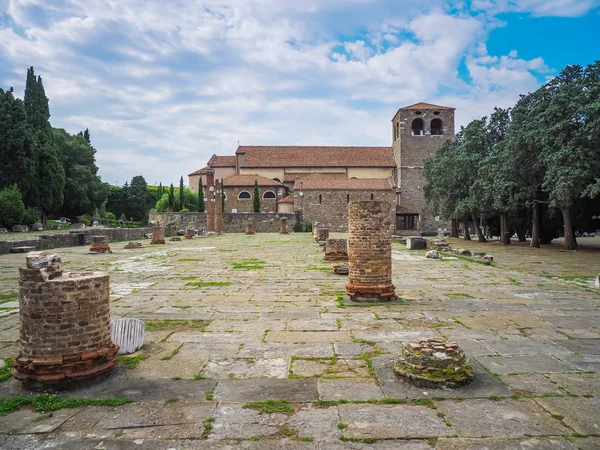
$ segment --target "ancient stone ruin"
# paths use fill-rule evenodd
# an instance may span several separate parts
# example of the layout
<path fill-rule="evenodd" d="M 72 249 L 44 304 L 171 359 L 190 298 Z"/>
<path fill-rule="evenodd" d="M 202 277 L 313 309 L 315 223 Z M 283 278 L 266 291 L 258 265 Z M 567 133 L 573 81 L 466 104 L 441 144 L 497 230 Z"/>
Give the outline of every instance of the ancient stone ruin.
<path fill-rule="evenodd" d="M 457 388 L 468 384 L 474 380 L 475 374 L 464 353 L 455 342 L 445 340 L 441 338 L 421 338 L 406 345 L 393 367 L 397 375 L 417 386 L 425 388 Z"/>
<path fill-rule="evenodd" d="M 193 239 L 194 235 L 195 237 L 196 231 L 194 229 L 190 229 L 188 228 L 185 233 L 185 238 L 188 239 Z"/>
<path fill-rule="evenodd" d="M 32 381 L 44 384 L 52 384 L 89 378 L 109 371 L 118 361 L 118 345 L 112 342 L 110 333 L 109 274 L 101 272 L 63 273 L 59 256 L 50 252 L 30 252 L 26 258 L 26 267 L 20 267 L 20 338 L 21 352 L 15 360 L 12 373 L 17 380 L 24 382 Z"/>
<path fill-rule="evenodd" d="M 347 260 L 348 258 L 347 239 L 338 239 L 330 238 L 326 240 L 324 260 L 331 261 Z"/>
<path fill-rule="evenodd" d="M 215 204 L 214 211 L 214 229 L 215 233 L 221 234 L 223 231 L 223 221 L 222 188 L 221 183 L 217 181 L 216 186 L 215 192 L 215 196 L 213 200 Z"/>
<path fill-rule="evenodd" d="M 110 322 L 111 338 L 119 347 L 119 354 L 129 354 L 133 353 L 142 347 L 144 343 L 144 335 L 145 325 L 142 320 L 131 318 L 122 318 L 118 319 L 115 319 Z"/>
<path fill-rule="evenodd" d="M 152 228 L 152 235 L 151 244 L 165 244 L 165 239 L 164 237 L 165 231 L 164 227 L 157 226 Z"/>
<path fill-rule="evenodd" d="M 348 213 L 349 217 L 349 238 L 348 243 L 349 265 L 349 279 L 346 288 L 346 293 L 349 300 L 360 302 L 373 302 L 396 300 L 395 288 L 392 281 L 391 235 L 392 219 L 392 210 L 389 202 L 375 201 L 350 202 Z"/>
<path fill-rule="evenodd" d="M 346 263 L 343 263 L 339 264 L 335 264 L 332 266 L 332 270 L 334 274 L 341 275 L 348 275 L 349 273 L 349 265 Z"/>
<path fill-rule="evenodd" d="M 329 237 L 329 230 L 328 228 L 320 227 L 321 228 L 317 228 L 315 238 L 316 242 L 326 242 Z"/>
<path fill-rule="evenodd" d="M 246 229 L 245 234 L 248 235 L 252 235 L 254 234 L 254 230 L 253 225 L 249 220 L 247 223 L 246 221 Z"/>
<path fill-rule="evenodd" d="M 287 222 L 288 218 L 286 217 L 282 217 L 280 220 L 280 234 L 288 234 L 288 229 Z"/>
<path fill-rule="evenodd" d="M 215 193 L 215 169 L 207 169 L 206 172 L 207 194 L 206 193 L 207 201 L 206 207 L 207 217 L 207 223 L 206 227 L 207 233 L 215 233 L 215 203 L 214 199 Z"/>
<path fill-rule="evenodd" d="M 91 245 L 89 249 L 89 253 L 95 254 L 106 253 L 112 253 L 109 244 L 109 236 L 91 236 Z"/>
<path fill-rule="evenodd" d="M 427 248 L 427 240 L 421 237 L 417 236 L 411 236 L 406 239 L 406 243 L 407 249 L 412 250 L 423 250 Z"/>
<path fill-rule="evenodd" d="M 124 247 L 124 249 L 132 249 L 141 248 L 143 247 L 141 243 L 139 242 L 128 242 Z"/>

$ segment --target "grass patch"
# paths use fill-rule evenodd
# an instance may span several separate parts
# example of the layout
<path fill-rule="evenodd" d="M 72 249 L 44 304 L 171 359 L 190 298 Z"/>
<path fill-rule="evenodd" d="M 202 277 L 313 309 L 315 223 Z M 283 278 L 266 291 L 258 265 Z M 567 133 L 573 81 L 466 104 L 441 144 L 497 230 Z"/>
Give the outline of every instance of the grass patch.
<path fill-rule="evenodd" d="M 425 398 L 419 398 L 421 399 L 416 399 L 412 400 L 412 403 L 416 405 L 429 407 L 429 408 L 433 409 L 437 409 L 437 407 L 433 402 L 431 399 Z"/>
<path fill-rule="evenodd" d="M 149 355 L 145 354 L 137 354 L 139 355 L 131 356 L 132 357 L 126 356 L 121 356 L 119 361 L 122 366 L 128 369 L 133 369 L 137 367 L 141 361 L 142 361 L 149 358 Z"/>
<path fill-rule="evenodd" d="M 265 261 L 252 258 L 250 259 L 237 261 L 231 263 L 233 270 L 259 270 L 265 268 Z"/>
<path fill-rule="evenodd" d="M 338 295 L 336 301 L 337 305 L 339 308 L 343 308 L 345 307 L 344 302 L 344 295 Z"/>
<path fill-rule="evenodd" d="M 180 349 L 182 348 L 184 344 L 182 342 L 169 356 L 165 356 L 160 359 L 164 361 L 169 360 L 170 360 L 179 353 Z"/>
<path fill-rule="evenodd" d="M 348 400 L 344 399 L 340 399 L 336 400 L 317 400 L 314 404 L 315 406 L 320 407 L 338 406 L 339 405 L 348 403 Z"/>
<path fill-rule="evenodd" d="M 163 331 L 177 332 L 184 331 L 192 329 L 202 329 L 206 326 L 206 322 L 201 320 L 164 320 L 160 321 L 145 321 L 145 330 L 150 332 Z"/>
<path fill-rule="evenodd" d="M 232 282 L 224 281 L 226 282 L 206 281 L 200 281 L 196 282 L 192 282 L 186 283 L 185 287 L 186 286 L 201 287 L 220 287 L 229 286 L 233 283 Z"/>
<path fill-rule="evenodd" d="M 21 395 L 7 398 L 0 398 L 0 417 L 18 410 L 23 406 L 28 405 L 32 406 L 35 411 L 42 412 L 48 412 L 68 408 L 74 408 L 86 406 L 120 406 L 125 404 L 132 403 L 132 399 L 122 398 L 107 398 L 101 399 L 79 398 L 70 398 L 64 399 L 57 395 L 44 393 L 36 396 L 25 396 Z"/>
<path fill-rule="evenodd" d="M 170 398 L 164 401 L 165 406 L 166 405 L 171 404 L 177 402 L 178 402 L 179 399 L 177 398 Z"/>
<path fill-rule="evenodd" d="M 184 276 L 186 277 L 181 277 L 182 280 L 186 281 L 193 280 L 197 279 L 197 276 Z"/>
<path fill-rule="evenodd" d="M 181 258 L 183 259 L 178 259 L 178 262 L 195 262 L 204 261 L 204 259 L 202 258 Z"/>
<path fill-rule="evenodd" d="M 5 365 L 4 367 L 0 369 L 0 381 L 4 381 L 8 379 L 12 376 L 11 372 L 13 364 L 13 359 L 10 357 L 6 357 L 2 359 L 4 360 Z"/>
<path fill-rule="evenodd" d="M 15 301 L 19 299 L 19 292 L 17 291 L 11 291 L 13 292 L 1 293 L 0 294 L 0 304 L 12 301 Z"/>
<path fill-rule="evenodd" d="M 205 394 L 205 399 L 208 401 L 213 401 L 214 399 L 214 390 L 210 390 L 212 391 L 206 391 Z"/>
<path fill-rule="evenodd" d="M 306 268 L 306 270 L 313 271 L 320 271 L 331 272 L 331 267 L 324 267 L 314 266 L 310 266 Z"/>
<path fill-rule="evenodd" d="M 294 408 L 288 400 L 282 399 L 268 399 L 261 402 L 249 402 L 243 405 L 243 408 L 248 408 L 258 410 L 259 414 L 265 414 L 278 413 L 290 415 L 295 412 Z"/>
<path fill-rule="evenodd" d="M 338 422 L 337 424 L 337 428 L 341 430 L 342 430 L 348 427 L 349 426 L 348 423 L 342 422 Z"/>
<path fill-rule="evenodd" d="M 203 426 L 204 430 L 201 436 L 202 439 L 207 439 L 210 432 L 213 428 L 213 424 L 216 418 L 212 417 L 208 417 L 207 419 L 203 421 Z"/>

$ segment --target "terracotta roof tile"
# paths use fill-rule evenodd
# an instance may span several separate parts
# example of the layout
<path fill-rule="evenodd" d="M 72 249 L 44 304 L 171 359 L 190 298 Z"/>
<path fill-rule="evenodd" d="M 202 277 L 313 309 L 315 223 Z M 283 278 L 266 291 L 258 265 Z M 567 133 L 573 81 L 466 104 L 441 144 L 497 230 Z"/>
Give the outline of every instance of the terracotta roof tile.
<path fill-rule="evenodd" d="M 393 184 L 390 178 L 383 179 L 381 178 L 376 179 L 372 178 L 367 179 L 347 178 L 343 178 L 336 176 L 329 176 L 329 174 L 318 174 L 322 176 L 313 176 L 305 178 L 298 178 L 295 183 L 294 190 L 300 190 L 301 184 L 303 190 L 393 190 Z"/>
<path fill-rule="evenodd" d="M 294 203 L 294 195 L 293 193 L 283 198 L 278 202 L 280 203 Z"/>
<path fill-rule="evenodd" d="M 205 175 L 208 167 L 204 167 L 204 168 L 197 170 L 196 171 L 189 174 L 188 175 L 188 176 L 201 175 Z"/>
<path fill-rule="evenodd" d="M 277 182 L 265 177 L 259 175 L 253 174 L 235 174 L 223 180 L 225 187 L 240 186 L 246 187 L 253 186 L 256 179 L 259 186 L 264 187 L 283 187 L 283 184 Z"/>
<path fill-rule="evenodd" d="M 226 167 L 236 167 L 236 159 L 237 159 L 235 155 L 231 156 L 219 156 L 215 154 L 209 161 L 207 165 L 213 168 Z"/>
<path fill-rule="evenodd" d="M 415 104 L 400 108 L 400 110 L 411 110 L 428 109 L 449 110 L 455 110 L 455 108 L 444 106 L 427 103 L 423 102 L 420 102 Z"/>
<path fill-rule="evenodd" d="M 313 172 L 309 173 L 286 173 L 284 177 L 284 182 L 294 182 L 299 179 L 319 178 L 320 177 L 326 176 L 330 178 L 334 178 L 347 179 L 346 173 L 320 173 Z"/>
<path fill-rule="evenodd" d="M 245 159 L 241 166 L 245 168 L 272 167 L 395 167 L 392 149 L 391 147 L 352 147 L 306 146 L 240 146 L 235 153 L 245 153 Z"/>

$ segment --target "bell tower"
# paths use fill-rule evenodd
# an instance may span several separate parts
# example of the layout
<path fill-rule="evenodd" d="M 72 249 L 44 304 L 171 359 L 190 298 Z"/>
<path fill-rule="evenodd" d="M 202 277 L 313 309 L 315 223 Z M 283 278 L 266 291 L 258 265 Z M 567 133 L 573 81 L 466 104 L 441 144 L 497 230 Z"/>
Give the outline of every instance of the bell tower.
<path fill-rule="evenodd" d="M 433 156 L 445 140 L 453 138 L 455 131 L 455 108 L 425 103 L 421 102 L 404 108 L 400 108 L 392 120 L 393 152 L 398 174 L 397 218 L 396 229 L 403 230 L 416 234 L 420 232 L 425 234 L 436 233 L 438 228 L 449 228 L 448 224 L 433 216 L 432 212 L 426 210 L 423 188 L 424 184 L 423 169 L 425 159 Z"/>

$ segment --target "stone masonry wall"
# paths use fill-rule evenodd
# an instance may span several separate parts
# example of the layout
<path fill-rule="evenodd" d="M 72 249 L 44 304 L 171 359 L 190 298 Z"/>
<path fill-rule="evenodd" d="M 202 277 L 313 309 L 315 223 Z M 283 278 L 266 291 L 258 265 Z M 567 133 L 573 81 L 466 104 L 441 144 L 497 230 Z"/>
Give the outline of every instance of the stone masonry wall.
<path fill-rule="evenodd" d="M 226 185 L 225 190 L 226 196 L 224 212 L 232 213 L 232 209 L 237 209 L 238 213 L 253 213 L 253 205 L 254 187 L 227 187 Z M 260 199 L 260 212 L 277 212 L 277 199 L 264 199 L 262 197 L 266 191 L 271 191 L 277 196 L 278 189 L 274 187 L 259 187 Z M 238 199 L 238 194 L 243 191 L 248 191 L 253 198 L 247 199 Z"/>
<path fill-rule="evenodd" d="M 304 190 L 304 199 L 300 202 L 300 195 L 296 196 L 295 207 L 298 213 L 302 207 L 302 216 L 304 221 L 309 222 L 319 222 L 322 227 L 328 228 L 333 232 L 343 232 L 348 231 L 348 194 L 351 202 L 371 200 L 371 195 L 373 195 L 373 200 L 389 202 L 390 208 L 390 212 L 395 206 L 395 194 L 392 189 L 384 191 L 364 190 L 365 191 L 354 190 L 350 191 L 340 190 L 326 190 L 322 191 Z M 319 203 L 319 195 L 321 195 L 321 203 Z"/>
<path fill-rule="evenodd" d="M 246 230 L 246 220 L 252 220 L 254 224 L 254 230 L 258 233 L 274 232 L 279 233 L 280 221 L 281 217 L 288 217 L 287 225 L 289 230 L 293 230 L 297 218 L 296 214 L 280 214 L 274 213 L 223 213 L 223 233 L 244 233 Z M 150 213 L 150 221 L 155 222 L 160 221 L 161 224 L 166 223 L 175 223 L 175 228 L 181 228 L 185 229 L 190 228 L 198 229 L 198 224 L 204 227 L 206 222 L 206 213 Z"/>

